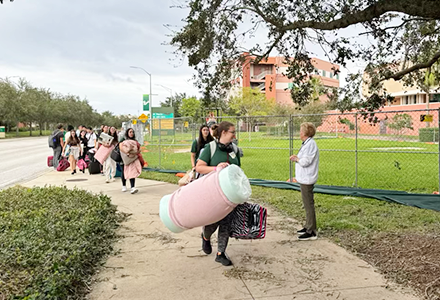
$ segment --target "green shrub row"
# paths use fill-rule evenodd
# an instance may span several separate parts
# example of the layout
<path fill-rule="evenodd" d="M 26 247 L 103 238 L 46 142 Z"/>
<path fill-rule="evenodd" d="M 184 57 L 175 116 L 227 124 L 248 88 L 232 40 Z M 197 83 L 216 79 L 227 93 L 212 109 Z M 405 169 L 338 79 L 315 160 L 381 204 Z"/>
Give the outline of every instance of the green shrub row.
<path fill-rule="evenodd" d="M 122 219 L 116 212 L 116 207 L 112 205 L 108 196 L 102 195 L 94 195 L 86 191 L 77 189 L 70 190 L 65 187 L 55 187 L 33 188 L 13 187 L 0 192 L 0 299 L 81 299 L 87 291 L 87 287 L 95 270 L 106 255 L 111 254 L 113 241 L 116 237 L 115 230 Z"/>
<path fill-rule="evenodd" d="M 422 142 L 438 142 L 439 140 L 439 128 L 437 127 L 428 127 L 426 128 L 420 128 L 419 131 L 419 141 Z"/>

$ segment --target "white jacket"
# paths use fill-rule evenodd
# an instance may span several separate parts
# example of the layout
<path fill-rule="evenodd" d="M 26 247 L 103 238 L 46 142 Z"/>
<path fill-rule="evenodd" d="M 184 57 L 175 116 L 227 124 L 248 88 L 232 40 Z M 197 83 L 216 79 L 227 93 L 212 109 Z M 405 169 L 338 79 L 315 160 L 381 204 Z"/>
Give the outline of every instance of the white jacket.
<path fill-rule="evenodd" d="M 313 138 L 307 138 L 303 143 L 298 153 L 298 161 L 295 165 L 295 177 L 298 183 L 303 184 L 311 185 L 316 183 L 318 178 L 319 152 L 317 145 Z"/>

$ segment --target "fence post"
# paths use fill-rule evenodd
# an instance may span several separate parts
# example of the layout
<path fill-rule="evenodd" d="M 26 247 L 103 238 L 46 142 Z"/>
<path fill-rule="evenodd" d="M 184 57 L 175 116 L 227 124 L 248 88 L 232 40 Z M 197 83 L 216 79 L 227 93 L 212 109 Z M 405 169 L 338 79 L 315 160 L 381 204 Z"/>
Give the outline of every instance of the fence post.
<path fill-rule="evenodd" d="M 293 119 L 292 115 L 289 115 L 289 153 L 289 157 L 292 155 L 293 155 Z M 289 159 L 289 182 L 293 183 L 292 182 L 293 172 L 293 164 L 291 160 Z"/>
<path fill-rule="evenodd" d="M 159 170 L 161 167 L 161 119 L 158 119 L 159 127 L 159 133 L 158 137 L 159 137 L 158 143 L 159 153 Z"/>
<path fill-rule="evenodd" d="M 240 125 L 239 118 L 236 118 L 236 138 L 239 143 L 240 135 Z"/>
<path fill-rule="evenodd" d="M 355 114 L 355 186 L 357 189 L 358 185 L 358 116 L 356 112 Z"/>

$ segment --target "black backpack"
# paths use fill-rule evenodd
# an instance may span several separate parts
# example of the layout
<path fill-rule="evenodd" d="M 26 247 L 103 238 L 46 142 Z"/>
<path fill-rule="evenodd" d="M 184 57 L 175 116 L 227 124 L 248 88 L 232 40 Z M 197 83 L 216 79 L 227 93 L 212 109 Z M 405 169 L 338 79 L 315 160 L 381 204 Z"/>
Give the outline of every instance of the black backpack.
<path fill-rule="evenodd" d="M 55 148 L 59 145 L 59 141 L 57 140 L 57 136 L 60 131 L 58 130 L 55 131 L 50 135 L 48 139 L 48 143 L 50 148 Z"/>

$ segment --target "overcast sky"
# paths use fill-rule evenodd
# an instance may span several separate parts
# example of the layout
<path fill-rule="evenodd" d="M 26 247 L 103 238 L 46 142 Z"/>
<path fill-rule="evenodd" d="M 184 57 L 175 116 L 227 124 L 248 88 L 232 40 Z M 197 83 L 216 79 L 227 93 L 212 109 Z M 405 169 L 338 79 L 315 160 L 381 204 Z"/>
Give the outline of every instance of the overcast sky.
<path fill-rule="evenodd" d="M 152 74 L 153 106 L 157 106 L 171 93 L 159 85 L 171 88 L 173 92 L 186 93 L 190 96 L 201 96 L 190 80 L 194 71 L 176 59 L 171 46 L 165 45 L 170 39 L 168 35 L 172 32 L 163 25 L 168 24 L 180 28 L 187 11 L 170 7 L 180 4 L 178 0 L 109 0 L 101 1 L 79 0 L 74 1 L 62 0 L 6 0 L 0 7 L 1 28 L 0 33 L 0 78 L 16 76 L 24 77 L 35 86 L 48 88 L 59 93 L 76 95 L 87 99 L 98 112 L 109 110 L 116 114 L 135 114 L 142 113 L 142 94 L 149 94 L 149 76 L 141 70 L 128 68 L 131 66 L 141 67 Z"/>
<path fill-rule="evenodd" d="M 193 70 L 176 60 L 172 52 L 174 48 L 162 44 L 169 41 L 170 30 L 166 28 L 164 24 L 183 26 L 181 21 L 185 16 L 185 10 L 170 7 L 180 2 L 169 0 L 154 1 L 148 0 L 130 0 L 126 1 L 114 0 L 99 1 L 81 0 L 72 1 L 62 0 L 16 0 L 12 2 L 6 0 L 0 7 L 0 18 L 2 26 L 0 33 L 0 77 L 20 76 L 30 81 L 34 86 L 45 87 L 63 94 L 72 94 L 88 99 L 91 105 L 100 112 L 109 110 L 117 114 L 137 114 L 141 107 L 143 93 L 149 94 L 149 76 L 141 70 L 128 68 L 131 66 L 141 67 L 152 74 L 153 106 L 157 106 L 169 96 L 170 92 L 158 85 L 164 85 L 176 92 L 199 96 L 191 81 Z"/>

